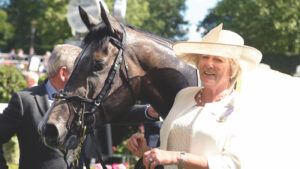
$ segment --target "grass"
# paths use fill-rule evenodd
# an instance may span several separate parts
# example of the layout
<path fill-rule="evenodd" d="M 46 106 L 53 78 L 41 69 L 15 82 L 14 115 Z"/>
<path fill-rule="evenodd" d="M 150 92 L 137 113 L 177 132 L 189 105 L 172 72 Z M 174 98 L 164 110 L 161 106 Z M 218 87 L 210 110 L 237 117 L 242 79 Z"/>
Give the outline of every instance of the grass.
<path fill-rule="evenodd" d="M 10 169 L 18 169 L 19 165 L 18 167 L 18 164 L 10 163 L 8 164 L 9 168 Z"/>

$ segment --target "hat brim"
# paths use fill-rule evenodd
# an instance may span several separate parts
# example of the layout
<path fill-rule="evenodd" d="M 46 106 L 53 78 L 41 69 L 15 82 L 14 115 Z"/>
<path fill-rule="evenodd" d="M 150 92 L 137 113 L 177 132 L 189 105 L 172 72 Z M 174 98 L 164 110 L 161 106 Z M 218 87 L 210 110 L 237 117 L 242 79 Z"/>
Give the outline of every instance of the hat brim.
<path fill-rule="evenodd" d="M 233 58 L 237 59 L 240 63 L 242 69 L 246 71 L 249 70 L 254 69 L 260 62 L 262 58 L 262 53 L 258 50 L 255 48 L 248 46 L 244 45 L 242 46 L 238 45 L 222 44 L 218 43 L 202 42 L 177 42 L 173 45 L 173 49 L 178 58 L 195 67 L 197 67 L 199 56 L 203 55 L 218 56 L 218 57 Z"/>

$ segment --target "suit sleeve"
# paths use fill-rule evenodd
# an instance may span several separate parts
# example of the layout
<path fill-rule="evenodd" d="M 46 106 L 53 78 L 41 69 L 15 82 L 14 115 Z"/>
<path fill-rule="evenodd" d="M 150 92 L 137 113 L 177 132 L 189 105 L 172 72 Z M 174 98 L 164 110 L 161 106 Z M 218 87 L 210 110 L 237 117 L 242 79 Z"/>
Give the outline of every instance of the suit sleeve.
<path fill-rule="evenodd" d="M 129 109 L 126 117 L 126 121 L 129 122 L 136 123 L 149 122 L 153 122 L 159 120 L 157 119 L 153 120 L 146 117 L 146 114 L 145 114 L 147 110 L 148 106 L 146 105 L 135 105 L 133 106 Z"/>
<path fill-rule="evenodd" d="M 1 146 L 0 153 L 0 168 L 7 168 L 6 162 L 3 155 L 3 144 L 9 141 L 12 136 L 16 134 L 21 123 L 21 122 L 23 111 L 22 103 L 20 97 L 16 92 L 15 94 L 13 94 L 12 98 L 9 103 L 7 108 L 0 114 L 0 142 Z"/>

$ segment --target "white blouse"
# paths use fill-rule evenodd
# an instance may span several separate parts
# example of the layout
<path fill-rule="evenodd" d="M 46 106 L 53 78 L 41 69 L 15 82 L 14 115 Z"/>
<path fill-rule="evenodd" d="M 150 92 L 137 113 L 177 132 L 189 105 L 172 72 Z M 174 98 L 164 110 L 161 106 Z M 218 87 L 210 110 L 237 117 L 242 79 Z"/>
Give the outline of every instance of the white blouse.
<path fill-rule="evenodd" d="M 196 106 L 194 99 L 195 94 L 201 89 L 198 87 L 190 87 L 180 91 L 176 97 L 174 104 L 162 126 L 161 133 L 161 148 L 166 150 L 179 151 L 183 151 L 198 155 L 202 155 L 208 158 L 209 169 L 214 169 L 225 168 L 236 169 L 240 168 L 239 160 L 237 154 L 234 153 L 236 148 L 233 143 L 233 140 L 236 136 L 236 118 L 233 117 L 237 112 L 234 107 L 234 100 L 236 96 L 236 92 L 234 92 L 220 101 L 211 103 L 207 103 L 204 107 L 200 106 Z M 178 168 L 174 165 L 172 166 L 165 166 L 165 168 Z"/>

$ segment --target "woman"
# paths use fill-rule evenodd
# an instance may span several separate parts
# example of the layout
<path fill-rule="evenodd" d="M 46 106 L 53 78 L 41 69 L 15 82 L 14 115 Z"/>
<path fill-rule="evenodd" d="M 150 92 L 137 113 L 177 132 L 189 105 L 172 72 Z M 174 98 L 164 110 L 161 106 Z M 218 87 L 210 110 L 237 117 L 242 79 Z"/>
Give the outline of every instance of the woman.
<path fill-rule="evenodd" d="M 201 87 L 191 87 L 181 90 L 176 97 L 173 106 L 164 122 L 162 126 L 160 135 L 161 139 L 161 148 L 149 149 L 144 142 L 143 135 L 136 133 L 128 141 L 127 145 L 128 149 L 138 156 L 143 156 L 143 162 L 147 169 L 152 169 L 158 165 L 162 165 L 166 168 L 204 169 L 231 168 L 237 169 L 241 168 L 238 150 L 237 138 L 238 118 L 239 113 L 236 102 L 238 95 L 235 90 L 236 82 L 242 71 L 247 71 L 257 66 L 262 57 L 261 52 L 254 48 L 245 45 L 242 37 L 234 32 L 226 30 L 222 30 L 222 24 L 213 29 L 199 42 L 181 42 L 174 44 L 173 49 L 177 56 L 184 61 L 196 67 L 200 73 Z"/>

